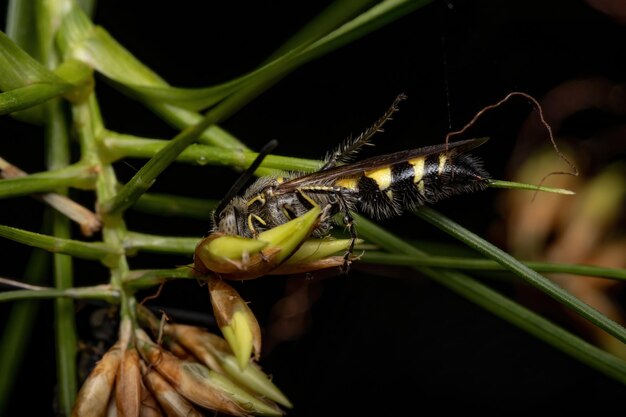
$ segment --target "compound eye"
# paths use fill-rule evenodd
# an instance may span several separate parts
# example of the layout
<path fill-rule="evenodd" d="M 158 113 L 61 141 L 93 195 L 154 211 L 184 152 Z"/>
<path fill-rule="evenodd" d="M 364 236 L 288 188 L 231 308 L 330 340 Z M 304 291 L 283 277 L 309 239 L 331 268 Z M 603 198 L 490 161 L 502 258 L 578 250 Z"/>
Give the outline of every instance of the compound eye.
<path fill-rule="evenodd" d="M 227 234 L 234 235 L 238 234 L 236 216 L 234 210 L 223 211 L 220 215 L 220 219 L 218 229 L 223 232 Z"/>

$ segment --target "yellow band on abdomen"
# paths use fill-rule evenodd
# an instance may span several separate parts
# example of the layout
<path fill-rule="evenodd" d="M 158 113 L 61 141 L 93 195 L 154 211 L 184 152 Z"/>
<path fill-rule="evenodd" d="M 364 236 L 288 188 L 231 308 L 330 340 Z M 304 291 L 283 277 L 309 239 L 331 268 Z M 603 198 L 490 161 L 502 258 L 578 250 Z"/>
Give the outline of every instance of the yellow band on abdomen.
<path fill-rule="evenodd" d="M 382 168 L 370 171 L 366 171 L 364 174 L 365 176 L 374 180 L 378 186 L 379 190 L 383 191 L 390 187 L 392 182 L 392 175 L 391 166 Z"/>

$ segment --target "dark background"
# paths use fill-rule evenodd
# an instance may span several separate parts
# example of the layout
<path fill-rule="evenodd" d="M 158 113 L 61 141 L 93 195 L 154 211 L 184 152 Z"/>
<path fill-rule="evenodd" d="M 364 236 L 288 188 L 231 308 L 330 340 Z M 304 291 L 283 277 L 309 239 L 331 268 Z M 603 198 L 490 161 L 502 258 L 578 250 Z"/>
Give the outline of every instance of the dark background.
<path fill-rule="evenodd" d="M 400 91 L 410 97 L 367 155 L 441 143 L 447 131 L 461 128 L 476 112 L 513 91 L 524 91 L 538 98 L 558 83 L 576 77 L 600 75 L 616 81 L 623 81 L 626 68 L 622 46 L 626 38 L 625 27 L 581 1 L 438 1 L 294 72 L 221 125 L 255 150 L 274 137 L 280 141 L 279 154 L 317 158 L 350 134 L 357 135 L 379 117 Z M 311 328 L 301 339 L 277 345 L 261 363 L 295 405 L 289 416 L 383 414 L 465 411 L 520 413 L 548 411 L 555 415 L 577 412 L 607 412 L 622 401 L 623 387 L 434 283 L 405 271 L 393 271 L 400 281 L 360 267 L 348 276 L 323 281 L 321 297 L 311 310 Z M 94 18 L 137 57 L 175 86 L 197 87 L 218 83 L 250 70 L 327 4 L 321 1 L 219 2 L 151 2 L 111 0 L 100 3 Z M 51 415 L 54 392 L 54 349 L 50 302 L 41 302 L 40 319 L 14 392 L 27 395 L 30 400 L 15 402 L 10 415 Z M 491 136 L 490 143 L 477 151 L 494 177 L 506 179 L 505 168 L 519 127 L 532 108 L 520 98 L 483 117 L 467 136 Z M 177 133 L 138 104 L 125 98 L 99 79 L 97 90 L 106 126 L 115 131 L 160 138 L 171 138 Z M 174 166 L 161 175 L 153 190 L 219 199 L 237 176 L 223 168 Z M 0 155 L 31 173 L 43 169 L 42 130 L 2 117 Z M 494 207 L 497 190 L 445 201 L 436 208 L 471 230 L 484 235 L 498 215 Z M 152 305 L 204 314 L 211 313 L 206 289 L 193 282 L 167 284 L 163 295 Z M 130 212 L 127 219 L 132 230 L 200 237 L 208 230 L 210 222 L 163 218 Z M 237 287 L 265 326 L 272 305 L 284 295 L 285 277 L 266 277 Z M 38 231 L 42 209 L 39 203 L 25 198 L 0 202 L 0 223 Z M 440 232 L 410 215 L 384 224 L 407 238 L 447 240 Z M 18 245 L 0 239 L 1 258 L 0 275 L 19 278 L 29 253 Z M 188 258 L 141 255 L 131 261 L 133 267 L 170 267 L 190 262 Z M 105 282 L 105 270 L 83 262 L 76 262 L 77 283 Z M 78 304 L 81 336 L 89 339 L 88 316 L 97 306 Z M 121 180 L 129 179 L 143 161 L 117 165 Z M 582 119 L 581 124 L 618 123 L 593 116 Z M 8 306 L 0 305 L 0 313 L 5 316 Z M 86 195 L 78 193 L 75 198 L 89 201 Z"/>

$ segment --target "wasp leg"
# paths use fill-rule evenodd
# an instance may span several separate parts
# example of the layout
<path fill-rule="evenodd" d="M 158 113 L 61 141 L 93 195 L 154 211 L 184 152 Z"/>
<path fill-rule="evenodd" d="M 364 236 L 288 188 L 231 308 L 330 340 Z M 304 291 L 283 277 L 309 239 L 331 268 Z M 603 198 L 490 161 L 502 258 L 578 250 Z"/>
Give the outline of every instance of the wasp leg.
<path fill-rule="evenodd" d="M 295 210 L 290 204 L 286 203 L 281 206 L 281 210 L 285 217 L 289 220 L 291 220 L 298 216 L 297 215 Z"/>
<path fill-rule="evenodd" d="M 357 237 L 356 229 L 354 225 L 354 220 L 350 212 L 346 211 L 344 215 L 344 223 L 348 229 L 351 239 L 350 245 L 348 249 L 344 255 L 344 261 L 341 267 L 341 274 L 347 274 L 349 270 L 351 262 L 351 255 L 352 255 Z"/>
<path fill-rule="evenodd" d="M 251 230 L 252 236 L 256 239 L 258 235 L 258 231 L 256 229 L 254 225 L 255 220 L 261 224 L 261 225 L 266 226 L 267 224 L 262 218 L 255 214 L 250 214 L 247 220 L 249 229 Z"/>
<path fill-rule="evenodd" d="M 298 188 L 297 191 L 302 198 L 309 204 L 311 208 L 318 206 L 318 203 L 305 193 L 302 188 Z"/>

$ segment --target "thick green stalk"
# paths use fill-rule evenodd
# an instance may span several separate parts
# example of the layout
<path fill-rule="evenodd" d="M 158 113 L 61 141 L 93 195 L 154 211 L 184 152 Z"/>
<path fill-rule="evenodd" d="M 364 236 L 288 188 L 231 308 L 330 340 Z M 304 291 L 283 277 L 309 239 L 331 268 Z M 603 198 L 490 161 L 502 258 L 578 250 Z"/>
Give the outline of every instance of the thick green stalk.
<path fill-rule="evenodd" d="M 91 93 L 84 102 L 73 103 L 72 110 L 81 146 L 81 158 L 100 167 L 96 182 L 96 195 L 99 202 L 110 200 L 116 195 L 118 183 L 112 165 L 101 161 L 98 151 L 104 130 L 105 131 L 95 94 Z M 119 292 L 122 319 L 130 319 L 131 323 L 135 324 L 135 300 L 132 294 L 126 291 L 123 285 L 123 280 L 129 270 L 128 264 L 124 251 L 124 242 L 126 230 L 125 223 L 120 213 L 108 213 L 102 216 L 103 227 L 102 232 L 104 243 L 113 249 L 116 254 L 109 263 L 111 277 L 110 282 L 112 289 Z"/>
<path fill-rule="evenodd" d="M 54 300 L 56 348 L 56 361 L 60 408 L 65 415 L 69 415 L 73 407 L 78 389 L 76 356 L 78 341 L 76 330 L 74 301 L 70 299 L 59 298 Z M 54 99 L 47 102 L 44 107 L 45 133 L 47 148 L 47 166 L 50 170 L 66 168 L 70 163 L 69 136 L 65 110 L 60 99 Z M 55 1 L 40 2 L 36 11 L 36 22 L 42 61 L 48 69 L 53 70 L 59 65 L 59 58 L 54 47 L 54 39 L 58 22 L 69 2 L 68 0 L 53 0 Z M 56 289 L 60 291 L 73 288 L 73 259 L 67 255 L 56 253 L 53 256 L 53 275 Z M 52 214 L 52 235 L 62 239 L 69 239 L 71 235 L 71 226 L 69 218 L 54 210 Z M 59 189 L 57 193 L 67 195 L 67 189 Z"/>
<path fill-rule="evenodd" d="M 67 415 L 72 411 L 78 387 L 76 361 L 77 347 L 77 341 L 74 304 L 72 300 L 59 298 L 54 300 L 55 306 L 55 322 L 57 373 L 58 381 L 61 387 L 59 393 L 61 407 Z M 45 107 L 46 122 L 46 136 L 48 144 L 48 168 L 53 169 L 61 168 L 69 164 L 69 139 L 65 122 L 65 115 L 62 109 L 60 101 L 55 100 L 47 103 Z M 73 265 L 71 256 L 55 253 L 53 257 L 55 287 L 60 291 L 68 289 L 73 287 Z M 52 217 L 52 234 L 61 239 L 68 239 L 71 235 L 70 220 L 59 212 L 53 210 Z M 67 190 L 57 190 L 62 194 L 66 194 Z"/>
<path fill-rule="evenodd" d="M 72 90 L 74 86 L 68 83 L 38 83 L 14 89 L 6 92 L 0 93 L 0 115 L 4 115 L 24 110 L 45 102 L 53 98 L 58 97 Z"/>
<path fill-rule="evenodd" d="M 32 25 L 33 16 L 35 12 L 36 0 L 10 0 L 7 7 L 6 28 L 6 35 L 31 56 L 40 61 L 40 49 L 36 31 L 33 30 Z"/>

